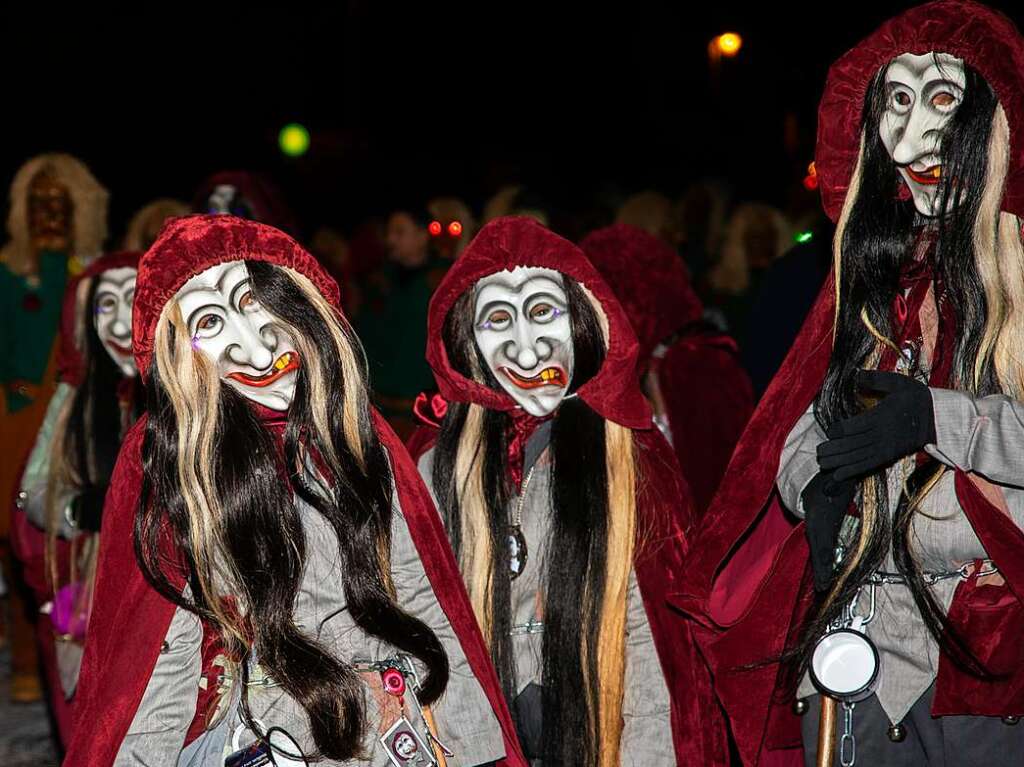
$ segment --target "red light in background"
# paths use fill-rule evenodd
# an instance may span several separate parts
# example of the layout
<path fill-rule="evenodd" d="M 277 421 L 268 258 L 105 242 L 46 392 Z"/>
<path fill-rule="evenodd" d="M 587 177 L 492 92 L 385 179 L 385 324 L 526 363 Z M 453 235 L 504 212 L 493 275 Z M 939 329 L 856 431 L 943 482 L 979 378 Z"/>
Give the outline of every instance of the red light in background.
<path fill-rule="evenodd" d="M 463 231 L 462 224 L 458 221 L 452 221 L 448 227 L 449 234 L 453 237 L 460 237 Z"/>
<path fill-rule="evenodd" d="M 436 237 L 440 235 L 442 231 L 442 224 L 438 221 L 434 220 L 429 223 L 428 230 L 431 235 Z"/>

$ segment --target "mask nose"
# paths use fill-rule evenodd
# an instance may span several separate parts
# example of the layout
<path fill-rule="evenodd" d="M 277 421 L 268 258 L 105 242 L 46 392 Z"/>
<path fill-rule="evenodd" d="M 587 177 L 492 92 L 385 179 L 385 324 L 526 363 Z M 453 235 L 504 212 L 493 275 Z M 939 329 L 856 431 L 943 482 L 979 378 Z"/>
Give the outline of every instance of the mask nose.
<path fill-rule="evenodd" d="M 116 317 L 110 328 L 111 334 L 120 341 L 130 340 L 131 336 L 131 305 L 124 306 L 123 301 L 117 311 Z"/>
<path fill-rule="evenodd" d="M 899 165 L 907 165 L 918 159 L 938 152 L 940 142 L 942 123 L 934 119 L 928 112 L 922 104 L 918 103 L 913 108 L 905 125 L 900 132 L 898 141 L 893 150 L 893 161 Z"/>
<path fill-rule="evenodd" d="M 227 359 L 236 364 L 245 365 L 260 371 L 266 370 L 272 364 L 277 344 L 276 334 L 268 333 L 262 333 L 248 322 L 242 319 L 236 319 L 234 323 L 237 335 L 237 340 L 226 348 Z"/>
<path fill-rule="evenodd" d="M 538 366 L 542 362 L 550 358 L 552 351 L 551 345 L 546 339 L 535 335 L 534 329 L 528 322 L 519 322 L 516 328 L 516 339 L 510 342 L 506 348 L 506 355 L 523 370 L 530 370 Z"/>

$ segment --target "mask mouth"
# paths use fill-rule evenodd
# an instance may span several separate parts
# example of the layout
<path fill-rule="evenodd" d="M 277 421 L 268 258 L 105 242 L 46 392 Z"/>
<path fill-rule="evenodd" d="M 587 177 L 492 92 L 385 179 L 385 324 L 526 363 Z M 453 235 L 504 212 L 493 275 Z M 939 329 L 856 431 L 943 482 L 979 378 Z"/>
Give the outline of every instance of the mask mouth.
<path fill-rule="evenodd" d="M 568 376 L 562 368 L 555 366 L 550 366 L 543 369 L 535 376 L 527 377 L 521 375 L 508 367 L 499 368 L 511 382 L 516 386 L 523 389 L 534 389 L 546 386 L 554 386 L 562 388 L 568 387 Z"/>
<path fill-rule="evenodd" d="M 942 168 L 941 164 L 936 164 L 919 171 L 914 169 L 908 165 L 904 169 L 909 177 L 917 184 L 929 186 L 937 185 L 940 181 L 942 173 Z"/>
<path fill-rule="evenodd" d="M 107 345 L 117 353 L 122 356 L 132 356 L 132 351 L 131 346 L 125 346 L 113 340 L 108 340 Z"/>
<path fill-rule="evenodd" d="M 287 374 L 297 370 L 300 366 L 300 360 L 298 354 L 292 350 L 281 355 L 274 363 L 270 371 L 260 376 L 253 376 L 237 371 L 229 373 L 226 377 L 249 387 L 260 388 L 269 386 Z"/>

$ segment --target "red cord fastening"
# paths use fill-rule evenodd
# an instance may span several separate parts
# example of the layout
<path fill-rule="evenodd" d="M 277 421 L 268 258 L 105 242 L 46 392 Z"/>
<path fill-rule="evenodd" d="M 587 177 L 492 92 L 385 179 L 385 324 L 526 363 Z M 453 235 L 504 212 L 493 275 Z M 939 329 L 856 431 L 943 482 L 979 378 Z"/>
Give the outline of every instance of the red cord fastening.
<path fill-rule="evenodd" d="M 382 672 L 381 676 L 384 689 L 388 694 L 397 697 L 403 696 L 406 688 L 405 678 L 400 671 L 394 668 L 390 668 Z"/>

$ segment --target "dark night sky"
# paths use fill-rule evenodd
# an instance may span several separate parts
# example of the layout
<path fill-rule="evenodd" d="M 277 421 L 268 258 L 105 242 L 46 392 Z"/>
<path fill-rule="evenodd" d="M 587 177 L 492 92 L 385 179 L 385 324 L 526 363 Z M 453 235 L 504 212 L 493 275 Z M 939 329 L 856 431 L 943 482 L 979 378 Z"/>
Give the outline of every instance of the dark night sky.
<path fill-rule="evenodd" d="M 323 222 L 347 227 L 393 203 L 437 193 L 458 193 L 477 205 L 503 181 L 524 181 L 563 207 L 586 207 L 599 198 L 652 186 L 673 194 L 701 175 L 725 177 L 740 196 L 783 203 L 812 157 L 816 107 L 829 63 L 888 17 L 913 3 L 896 2 L 691 3 L 656 8 L 633 2 L 554 12 L 549 5 L 478 3 L 471 12 L 440 3 L 412 13 L 397 4 L 352 0 L 326 10 L 226 8 L 176 12 L 176 6 L 112 15 L 25 17 L 3 12 L 5 90 L 0 176 L 5 187 L 22 161 L 38 151 L 63 150 L 82 156 L 112 193 L 112 229 L 117 234 L 134 208 L 156 195 L 189 198 L 203 176 L 222 168 L 247 168 L 267 172 L 281 187 L 307 229 Z M 745 38 L 740 57 L 724 62 L 718 89 L 712 88 L 706 46 L 712 36 L 731 29 Z M 277 152 L 276 131 L 292 119 L 306 123 L 314 137 L 306 157 L 289 161 Z M 795 121 L 800 146 L 787 153 L 783 136 L 787 114 Z M 992 4 L 1022 21 L 1020 3 L 1004 0 Z"/>

